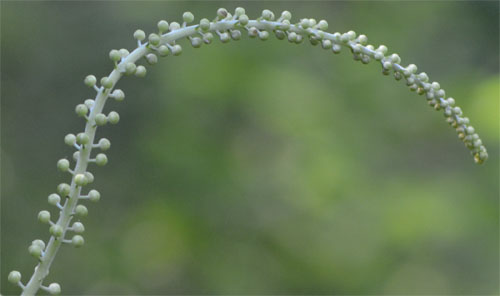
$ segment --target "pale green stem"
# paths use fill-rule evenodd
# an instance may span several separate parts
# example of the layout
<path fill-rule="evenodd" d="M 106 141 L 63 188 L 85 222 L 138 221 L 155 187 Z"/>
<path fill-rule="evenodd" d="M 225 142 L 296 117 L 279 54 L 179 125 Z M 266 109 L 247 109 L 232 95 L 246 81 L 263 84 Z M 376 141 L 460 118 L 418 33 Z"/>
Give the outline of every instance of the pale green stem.
<path fill-rule="evenodd" d="M 73 213 L 77 205 L 80 194 L 81 187 L 77 186 L 73 178 L 69 195 L 60 213 L 59 218 L 56 224 L 62 227 L 63 231 L 63 235 L 58 238 L 51 236 L 44 253 L 31 278 L 23 290 L 22 295 L 34 295 L 40 288 L 45 277 L 49 274 L 49 270 L 71 221 Z M 101 87 L 96 96 L 94 106 L 91 111 L 85 127 L 85 132 L 90 140 L 89 144 L 82 146 L 76 164 L 73 175 L 85 173 L 88 165 L 97 127 L 94 120 L 96 115 L 102 112 L 106 101 L 110 93 L 113 88 L 105 89 Z M 118 64 L 108 77 L 113 83 L 113 87 L 123 75 L 124 67 L 127 63 L 134 63 L 147 54 L 153 51 L 145 43 L 137 48 Z M 199 25 L 193 25 L 176 30 L 165 34 L 161 36 L 161 44 L 171 43 L 176 41 L 199 33 Z M 319 31 L 315 29 L 305 29 L 297 25 L 290 25 L 289 32 L 294 32 L 306 36 L 318 34 L 323 34 L 323 39 L 329 39 L 335 44 L 351 48 L 357 43 L 352 41 L 347 43 L 339 42 L 333 34 Z M 224 31 L 232 29 L 244 29 L 237 20 L 222 20 L 211 24 L 209 32 Z M 246 27 L 256 27 L 257 29 L 271 31 L 278 29 L 282 24 L 279 22 L 275 22 L 259 20 L 250 20 Z M 374 58 L 376 51 L 371 50 L 365 46 L 361 46 L 361 51 L 372 58 Z M 419 86 L 423 86 L 424 82 L 420 80 L 417 76 L 412 74 L 411 76 Z M 399 72 L 403 73 L 404 68 L 398 64 L 393 64 L 394 69 Z"/>

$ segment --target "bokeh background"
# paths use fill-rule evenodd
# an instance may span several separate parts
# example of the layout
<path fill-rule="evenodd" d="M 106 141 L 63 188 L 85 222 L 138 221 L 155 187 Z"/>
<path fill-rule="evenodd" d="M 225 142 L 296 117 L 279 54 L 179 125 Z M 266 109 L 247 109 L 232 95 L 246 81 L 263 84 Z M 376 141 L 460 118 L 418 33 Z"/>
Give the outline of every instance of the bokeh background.
<path fill-rule="evenodd" d="M 244 40 L 192 49 L 186 41 L 181 57 L 169 57 L 149 69 L 146 79 L 124 77 L 118 86 L 126 92 L 125 103 L 108 102 L 106 109 L 120 112 L 121 123 L 99 129 L 98 136 L 111 139 L 110 162 L 105 168 L 90 167 L 96 178 L 93 186 L 103 194 L 100 204 L 89 204 L 84 248 L 62 247 L 46 282 L 61 282 L 63 294 L 326 294 L 387 295 L 391 294 L 498 295 L 499 287 L 499 2 L 192 2 L 76 1 L 32 2 L 1 1 L 1 293 L 6 295 L 20 292 L 6 281 L 9 270 L 18 269 L 26 282 L 36 263 L 26 250 L 33 238 L 49 239 L 48 228 L 36 222 L 37 211 L 49 208 L 45 198 L 69 177 L 56 171 L 55 162 L 62 157 L 71 158 L 73 150 L 63 144 L 64 134 L 80 132 L 84 123 L 73 112 L 74 106 L 95 94 L 81 83 L 86 75 L 106 76 L 112 68 L 107 56 L 110 48 L 134 48 L 133 30 L 155 31 L 157 20 L 180 21 L 183 10 L 191 10 L 197 18 L 214 16 L 217 8 L 244 6 L 249 16 L 257 17 L 262 9 L 290 10 L 296 19 L 310 17 L 328 20 L 331 32 L 352 30 L 366 34 L 373 45 L 385 44 L 403 57 L 403 64 L 415 63 L 448 91 L 471 119 L 490 152 L 490 161 L 478 167 L 442 116 L 428 107 L 424 98 L 410 92 L 403 83 L 382 75 L 380 65 L 355 63 L 347 50 L 338 56 L 307 43 L 294 45 L 272 38 L 268 41 Z"/>

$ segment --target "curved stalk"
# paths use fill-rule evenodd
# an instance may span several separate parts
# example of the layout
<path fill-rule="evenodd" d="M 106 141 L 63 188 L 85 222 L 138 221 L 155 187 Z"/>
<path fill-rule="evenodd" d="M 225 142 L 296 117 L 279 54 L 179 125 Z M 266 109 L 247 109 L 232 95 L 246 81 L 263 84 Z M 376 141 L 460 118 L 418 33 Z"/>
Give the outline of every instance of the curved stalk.
<path fill-rule="evenodd" d="M 219 19 L 209 23 L 208 27 L 202 30 L 200 25 L 183 26 L 160 36 L 160 42 L 155 47 L 148 43 L 141 44 L 118 63 L 108 77 L 110 85 L 106 88 L 102 86 L 99 88 L 94 86 L 97 92 L 94 102 L 89 114 L 86 118 L 85 133 L 89 140 L 87 144 L 75 145 L 79 152 L 75 168 L 72 172 L 73 176 L 69 192 L 62 207 L 57 203 L 60 208 L 59 217 L 55 225 L 60 226 L 62 230 L 62 236 L 51 236 L 28 283 L 24 286 L 16 276 L 14 280 L 23 290 L 21 295 L 35 295 L 40 288 L 47 289 L 51 292 L 49 288 L 42 286 L 43 279 L 49 274 L 50 267 L 62 243 L 67 242 L 64 238 L 67 231 L 73 229 L 69 226 L 81 196 L 81 186 L 76 178 L 79 174 L 85 174 L 89 163 L 94 161 L 90 157 L 93 148 L 97 147 L 94 141 L 97 128 L 96 116 L 102 113 L 104 106 L 114 87 L 126 71 L 125 66 L 130 63 L 135 63 L 145 56 L 158 50 L 158 46 L 163 45 L 171 46 L 178 40 L 212 32 L 219 34 L 232 30 L 253 30 L 271 32 L 284 37 L 288 36 L 289 41 L 298 43 L 298 39 L 308 38 L 314 44 L 321 43 L 324 49 L 332 48 L 335 53 L 339 52 L 341 47 L 348 48 L 353 52 L 355 59 L 367 63 L 372 59 L 379 61 L 382 65 L 384 74 L 388 75 L 391 69 L 397 80 L 405 78 L 410 89 L 414 90 L 421 94 L 426 94 L 431 106 L 438 110 L 444 110 L 447 120 L 457 131 L 460 137 L 472 151 L 476 162 L 481 164 L 487 157 L 486 150 L 471 126 L 458 107 L 454 107 L 454 100 L 450 98 L 446 99 L 444 93 L 436 82 L 430 83 L 425 73 L 416 74 L 416 66 L 412 65 L 405 67 L 401 66 L 399 55 L 386 55 L 387 48 L 381 46 L 377 49 L 370 45 L 366 45 L 367 41 L 366 36 L 362 35 L 357 38 L 350 32 L 344 34 L 323 32 L 319 26 L 304 23 L 290 24 L 283 16 L 276 21 L 264 17 L 264 12 L 263 17 L 256 20 L 249 20 L 243 24 L 237 16 Z"/>

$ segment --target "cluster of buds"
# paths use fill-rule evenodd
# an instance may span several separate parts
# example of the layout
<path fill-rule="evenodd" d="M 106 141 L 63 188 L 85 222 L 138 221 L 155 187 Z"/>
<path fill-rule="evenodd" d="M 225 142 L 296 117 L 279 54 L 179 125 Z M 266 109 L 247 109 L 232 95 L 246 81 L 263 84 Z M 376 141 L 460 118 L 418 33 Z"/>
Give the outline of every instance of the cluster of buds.
<path fill-rule="evenodd" d="M 95 99 L 88 99 L 75 107 L 75 113 L 85 120 L 85 131 L 75 134 L 66 134 L 63 142 L 77 150 L 73 153 L 74 167 L 69 159 L 61 159 L 56 163 L 59 171 L 71 174 L 71 185 L 63 182 L 57 186 L 57 192 L 48 195 L 48 203 L 59 210 L 59 217 L 56 222 L 52 221 L 50 211 L 44 210 L 39 212 L 37 220 L 49 226 L 50 239 L 46 246 L 43 240 L 35 239 L 28 248 L 29 253 L 39 261 L 34 274 L 25 286 L 21 281 L 21 273 L 12 270 L 7 279 L 22 288 L 25 294 L 34 294 L 40 288 L 52 294 L 58 294 L 61 290 L 60 285 L 55 282 L 46 287 L 41 284 L 48 271 L 60 244 L 64 243 L 79 247 L 85 243 L 82 234 L 85 229 L 81 221 L 76 221 L 70 226 L 72 218 L 82 218 L 88 215 L 88 208 L 79 202 L 88 200 L 92 202 L 99 202 L 100 194 L 96 189 L 89 190 L 86 195 L 82 195 L 82 188 L 94 182 L 94 175 L 86 169 L 91 162 L 103 167 L 108 161 L 105 151 L 112 145 L 106 137 L 94 142 L 97 127 L 120 122 L 120 115 L 115 110 L 104 115 L 103 107 L 109 97 L 120 103 L 126 96 L 122 90 L 114 88 L 118 80 L 124 75 L 146 76 L 146 65 L 136 65 L 139 59 L 144 58 L 146 64 L 153 65 L 158 62 L 158 57 L 179 56 L 182 52 L 182 46 L 176 42 L 186 38 L 194 48 L 199 48 L 204 44 L 211 44 L 216 35 L 222 43 L 240 40 L 245 30 L 250 38 L 257 38 L 264 41 L 269 39 L 272 33 L 279 40 L 285 40 L 298 45 L 307 39 L 313 45 L 338 54 L 344 48 L 350 49 L 354 59 L 366 65 L 373 60 L 380 62 L 384 76 L 392 74 L 396 80 L 405 80 L 408 87 L 420 95 L 425 95 L 429 105 L 436 110 L 442 111 L 447 121 L 457 132 L 458 136 L 471 151 L 476 163 L 483 163 L 488 157 L 487 151 L 475 129 L 452 98 L 447 96 L 439 83 L 430 81 L 426 73 L 417 71 L 417 66 L 411 64 L 405 67 L 401 66 L 401 58 L 395 53 L 389 54 L 386 45 L 375 46 L 368 43 L 368 38 L 364 35 L 357 35 L 355 31 L 327 33 L 328 22 L 305 17 L 294 23 L 290 11 L 283 11 L 278 19 L 271 10 L 265 9 L 257 19 L 251 21 L 244 8 L 238 7 L 232 14 L 223 8 L 218 9 L 215 18 L 211 21 L 205 18 L 194 24 L 195 17 L 190 11 L 183 14 L 181 23 L 162 20 L 157 23 L 157 31 L 148 35 L 142 30 L 138 29 L 133 34 L 138 46 L 131 52 L 126 49 L 114 49 L 109 52 L 109 57 L 114 66 L 114 71 L 98 80 L 93 74 L 84 78 L 84 84 L 97 92 Z M 93 148 L 102 150 L 93 159 L 90 155 Z M 73 232 L 72 238 L 66 238 L 67 232 Z"/>

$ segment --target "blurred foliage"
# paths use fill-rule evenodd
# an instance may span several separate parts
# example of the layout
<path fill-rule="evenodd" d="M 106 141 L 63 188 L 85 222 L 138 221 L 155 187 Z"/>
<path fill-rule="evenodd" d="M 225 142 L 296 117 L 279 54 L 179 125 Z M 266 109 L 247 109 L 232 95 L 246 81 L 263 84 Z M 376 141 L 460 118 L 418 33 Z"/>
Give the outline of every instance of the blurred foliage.
<path fill-rule="evenodd" d="M 245 6 L 250 17 L 257 17 L 261 9 L 290 10 L 296 19 L 309 16 L 328 20 L 331 32 L 353 30 L 366 34 L 375 45 L 382 43 L 401 55 L 404 63 L 415 63 L 448 91 L 471 119 L 490 151 L 490 161 L 478 167 L 439 113 L 433 112 L 422 98 L 408 91 L 406 86 L 380 74 L 380 65 L 355 63 L 347 51 L 338 56 L 307 44 L 292 45 L 274 38 L 266 42 L 246 39 L 223 46 L 220 41 L 196 51 L 186 44 L 182 56 L 167 59 L 149 70 L 146 80 L 126 77 L 118 84 L 128 96 L 123 104 L 109 102 L 106 109 L 119 111 L 122 119 L 118 126 L 100 128 L 98 134 L 112 140 L 108 167 L 91 169 L 103 197 L 101 204 L 89 206 L 90 216 L 84 220 L 86 245 L 81 249 L 61 248 L 46 282 L 59 281 L 66 294 L 499 294 L 499 158 L 499 61 L 498 2 L 154 2 L 72 2 L 1 2 L 1 195 L 1 294 L 19 293 L 6 280 L 9 270 L 19 269 L 26 281 L 36 264 L 26 251 L 34 238 L 48 239 L 48 227 L 36 223 L 36 212 L 47 207 L 46 196 L 68 177 L 56 172 L 55 163 L 60 157 L 71 157 L 73 151 L 61 141 L 66 133 L 79 131 L 84 125 L 72 112 L 74 105 L 95 94 L 81 83 L 89 72 L 103 77 L 112 69 L 106 55 L 111 48 L 134 47 L 132 32 L 139 27 L 151 32 L 159 19 L 179 20 L 183 10 L 191 10 L 197 18 L 214 16 L 217 7 Z"/>

